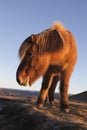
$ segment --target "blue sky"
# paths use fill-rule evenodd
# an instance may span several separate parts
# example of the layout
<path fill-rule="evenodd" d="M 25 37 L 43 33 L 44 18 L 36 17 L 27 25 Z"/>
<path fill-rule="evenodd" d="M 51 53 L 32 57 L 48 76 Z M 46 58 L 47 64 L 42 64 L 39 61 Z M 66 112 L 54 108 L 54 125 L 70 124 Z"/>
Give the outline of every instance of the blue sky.
<path fill-rule="evenodd" d="M 50 27 L 53 22 L 57 21 L 61 21 L 67 29 L 71 30 L 71 31 L 74 35 L 76 39 L 78 48 L 78 60 L 71 78 L 69 90 L 69 93 L 78 93 L 87 90 L 87 75 L 86 77 L 87 71 L 87 21 L 87 0 L 0 0 L 0 87 L 15 88 L 24 89 L 22 85 L 21 87 L 17 84 L 16 79 L 15 77 L 17 68 L 20 62 L 19 58 L 18 57 L 18 50 L 20 46 L 24 39 L 33 33 L 38 33 Z M 29 87 L 25 88 L 25 89 L 32 90 L 40 90 L 42 78 L 38 79 L 34 85 L 30 88 Z"/>

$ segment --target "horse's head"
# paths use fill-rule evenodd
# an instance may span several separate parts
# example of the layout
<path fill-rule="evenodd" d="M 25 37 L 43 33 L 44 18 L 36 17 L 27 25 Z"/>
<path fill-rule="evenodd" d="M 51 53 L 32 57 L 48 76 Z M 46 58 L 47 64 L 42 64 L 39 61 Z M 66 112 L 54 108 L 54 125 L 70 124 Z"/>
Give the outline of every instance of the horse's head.
<path fill-rule="evenodd" d="M 24 41 L 19 50 L 19 55 L 21 59 L 21 62 L 17 70 L 16 76 L 17 82 L 21 85 L 25 85 L 23 86 L 30 85 L 30 87 L 32 83 L 42 75 L 44 74 L 47 69 L 49 63 L 48 62 L 48 58 L 46 54 L 46 56 L 40 53 L 39 51 L 39 47 L 36 37 L 36 35 L 30 35 L 32 36 L 28 38 Z"/>
<path fill-rule="evenodd" d="M 49 29 L 44 31 L 36 35 L 32 35 L 25 40 L 21 46 L 19 50 L 19 55 L 21 59 L 21 62 L 17 70 L 17 75 L 16 73 L 17 81 L 20 85 L 28 85 L 28 84 L 30 85 L 42 75 L 44 75 L 44 74 L 46 71 L 51 61 L 51 54 L 54 55 L 52 54 L 59 51 L 57 50 L 59 50 L 63 47 L 64 43 L 64 41 L 60 33 L 53 28 L 51 28 Z"/>

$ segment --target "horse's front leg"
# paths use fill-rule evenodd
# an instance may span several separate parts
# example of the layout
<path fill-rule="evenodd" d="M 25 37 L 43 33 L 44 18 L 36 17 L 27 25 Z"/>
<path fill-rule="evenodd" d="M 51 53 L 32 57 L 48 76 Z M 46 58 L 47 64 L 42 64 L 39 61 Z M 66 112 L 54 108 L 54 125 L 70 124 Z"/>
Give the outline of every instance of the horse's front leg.
<path fill-rule="evenodd" d="M 37 103 L 39 106 L 43 106 L 44 103 L 48 94 L 48 92 L 50 88 L 51 84 L 53 80 L 53 74 L 49 71 L 47 71 L 45 75 L 43 77 L 42 85 L 39 97 L 38 98 Z"/>

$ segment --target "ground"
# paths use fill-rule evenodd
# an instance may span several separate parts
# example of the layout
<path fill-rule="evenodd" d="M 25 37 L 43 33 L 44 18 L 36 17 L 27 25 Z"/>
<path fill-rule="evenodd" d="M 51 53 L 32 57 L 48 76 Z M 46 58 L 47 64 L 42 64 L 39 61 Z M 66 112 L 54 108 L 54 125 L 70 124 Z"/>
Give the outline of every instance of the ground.
<path fill-rule="evenodd" d="M 48 101 L 43 108 L 38 108 L 36 104 L 37 96 L 35 95 L 32 96 L 28 95 L 27 96 L 20 92 L 19 93 L 11 91 L 8 91 L 4 89 L 1 89 L 0 94 L 0 130 L 87 130 L 87 102 L 83 102 L 77 101 L 76 102 L 75 97 L 73 102 L 70 98 L 70 112 L 68 113 L 62 113 L 59 108 L 59 99 L 57 98 L 55 98 L 55 102 L 54 106 L 51 106 Z"/>

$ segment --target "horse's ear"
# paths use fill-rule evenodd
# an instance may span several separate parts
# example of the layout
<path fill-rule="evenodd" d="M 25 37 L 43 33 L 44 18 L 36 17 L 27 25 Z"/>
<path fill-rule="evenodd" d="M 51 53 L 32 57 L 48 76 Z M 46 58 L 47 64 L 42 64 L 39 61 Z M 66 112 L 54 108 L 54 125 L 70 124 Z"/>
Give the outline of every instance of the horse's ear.
<path fill-rule="evenodd" d="M 35 42 L 36 39 L 34 34 L 32 34 L 31 37 L 31 41 L 34 42 Z"/>
<path fill-rule="evenodd" d="M 39 43 L 38 35 L 36 35 L 32 34 L 31 37 L 31 41 L 36 44 L 38 45 Z"/>
<path fill-rule="evenodd" d="M 37 43 L 37 36 L 33 34 L 31 36 L 31 40 L 33 43 Z"/>

